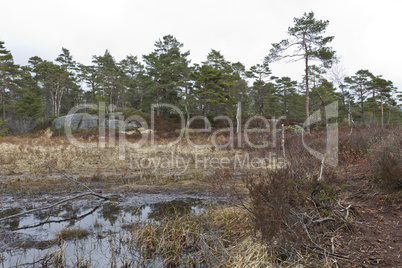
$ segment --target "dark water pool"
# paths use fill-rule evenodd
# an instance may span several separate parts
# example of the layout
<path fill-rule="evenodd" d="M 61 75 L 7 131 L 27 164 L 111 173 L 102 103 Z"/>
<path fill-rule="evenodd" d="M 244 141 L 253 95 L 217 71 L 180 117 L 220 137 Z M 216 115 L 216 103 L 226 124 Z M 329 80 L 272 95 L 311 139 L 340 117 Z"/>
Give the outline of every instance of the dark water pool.
<path fill-rule="evenodd" d="M 71 264 L 85 260 L 90 262 L 92 267 L 107 267 L 121 265 L 128 262 L 135 263 L 138 254 L 132 242 L 132 237 L 124 227 L 134 223 L 146 221 L 159 222 L 162 218 L 191 213 L 201 213 L 212 201 L 205 197 L 177 195 L 150 194 L 132 197 L 125 197 L 119 196 L 111 201 L 104 201 L 94 198 L 77 199 L 53 208 L 25 215 L 5 221 L 0 222 L 0 267 L 41 267 L 41 261 L 48 255 L 61 250 L 67 258 L 66 263 Z M 61 241 L 58 237 L 58 233 L 63 230 L 78 228 L 87 230 L 89 234 L 84 237 L 75 237 Z M 25 208 L 18 207 L 14 201 L 12 206 L 3 205 L 0 211 L 0 218 L 22 212 Z M 43 206 L 40 202 L 33 202 L 28 209 Z M 158 260 L 153 260 L 153 266 L 158 266 Z"/>

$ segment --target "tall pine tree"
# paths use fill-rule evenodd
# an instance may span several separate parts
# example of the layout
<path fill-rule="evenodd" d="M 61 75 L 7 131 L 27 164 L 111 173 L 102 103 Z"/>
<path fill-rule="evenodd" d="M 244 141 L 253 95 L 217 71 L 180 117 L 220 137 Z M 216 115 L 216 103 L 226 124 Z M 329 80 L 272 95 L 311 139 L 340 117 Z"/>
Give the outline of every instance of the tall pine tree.
<path fill-rule="evenodd" d="M 310 114 L 309 109 L 310 96 L 309 73 L 311 61 L 317 60 L 320 61 L 325 68 L 331 67 L 332 64 L 335 59 L 335 53 L 331 48 L 326 46 L 333 40 L 333 36 L 324 37 L 322 35 L 325 31 L 330 21 L 316 20 L 313 12 L 304 13 L 304 15 L 300 18 L 294 18 L 294 26 L 288 28 L 288 35 L 292 38 L 283 40 L 278 43 L 272 44 L 273 47 L 266 59 L 269 63 L 275 61 L 285 58 L 294 58 L 295 61 L 304 60 L 305 70 L 305 81 L 306 103 L 306 117 L 308 118 Z M 295 48 L 291 53 L 285 53 L 293 48 Z M 309 130 L 308 123 L 307 125 L 307 132 Z"/>

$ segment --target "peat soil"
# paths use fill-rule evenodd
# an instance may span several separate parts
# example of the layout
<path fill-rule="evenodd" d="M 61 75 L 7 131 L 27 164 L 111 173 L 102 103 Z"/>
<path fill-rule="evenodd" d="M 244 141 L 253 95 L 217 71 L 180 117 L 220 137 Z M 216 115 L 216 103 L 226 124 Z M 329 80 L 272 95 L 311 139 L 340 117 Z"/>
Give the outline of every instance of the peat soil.
<path fill-rule="evenodd" d="M 343 263 L 342 267 L 402 267 L 402 192 L 385 192 L 379 189 L 369 181 L 362 179 L 354 179 L 348 182 L 347 193 L 344 202 L 350 204 L 353 218 L 351 231 L 341 234 L 339 246 L 337 248 L 338 253 L 344 254 L 350 256 L 350 262 Z"/>

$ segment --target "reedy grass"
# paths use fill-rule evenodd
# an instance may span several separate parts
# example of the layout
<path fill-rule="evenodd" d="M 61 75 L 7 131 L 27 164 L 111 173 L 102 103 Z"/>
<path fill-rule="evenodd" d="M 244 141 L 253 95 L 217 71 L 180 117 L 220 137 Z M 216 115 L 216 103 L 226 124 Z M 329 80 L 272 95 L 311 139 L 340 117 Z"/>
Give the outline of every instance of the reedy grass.
<path fill-rule="evenodd" d="M 190 214 L 180 217 L 177 215 L 172 218 L 165 218 L 159 223 L 152 222 L 138 223 L 132 226 L 132 230 L 134 241 L 141 255 L 145 258 L 153 258 L 156 256 L 162 257 L 166 265 L 198 266 L 201 264 L 208 266 L 217 266 L 229 261 L 231 259 L 232 253 L 228 248 L 233 246 L 250 235 L 251 229 L 251 222 L 250 215 L 243 210 L 232 207 L 224 207 L 212 207 L 200 215 Z"/>
<path fill-rule="evenodd" d="M 58 232 L 58 237 L 59 241 L 68 240 L 74 238 L 82 238 L 87 236 L 90 234 L 89 230 L 81 228 L 82 227 L 76 227 L 70 228 L 72 227 L 68 227 Z"/>

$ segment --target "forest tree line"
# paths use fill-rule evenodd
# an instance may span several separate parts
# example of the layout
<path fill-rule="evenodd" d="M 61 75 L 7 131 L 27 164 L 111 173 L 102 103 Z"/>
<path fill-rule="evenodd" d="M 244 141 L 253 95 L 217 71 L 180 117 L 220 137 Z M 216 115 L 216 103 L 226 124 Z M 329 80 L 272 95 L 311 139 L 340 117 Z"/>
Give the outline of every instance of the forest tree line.
<path fill-rule="evenodd" d="M 122 109 L 129 108 L 149 113 L 151 105 L 165 103 L 175 105 L 190 115 L 203 115 L 210 116 L 225 115 L 234 118 L 236 114 L 237 104 L 241 102 L 243 114 L 252 114 L 278 116 L 285 116 L 303 122 L 311 111 L 315 111 L 335 101 L 339 101 L 339 119 L 362 125 L 377 123 L 384 125 L 402 122 L 401 96 L 391 81 L 367 70 L 360 70 L 348 77 L 339 65 L 335 52 L 328 46 L 334 37 L 323 37 L 328 21 L 315 20 L 313 11 L 300 18 L 294 18 L 295 26 L 288 29 L 289 38 L 272 45 L 270 52 L 264 60 L 247 69 L 241 62 L 229 62 L 220 51 L 212 49 L 201 63 L 191 63 L 189 51 L 183 51 L 183 45 L 173 35 L 167 35 L 155 42 L 154 50 L 141 58 L 130 55 L 120 61 L 116 60 L 107 49 L 103 55 L 93 55 L 91 65 L 85 65 L 75 61 L 69 50 L 64 48 L 54 61 L 44 60 L 38 56 L 31 57 L 25 67 L 14 63 L 12 54 L 6 47 L 4 42 L 0 40 L 0 72 L 1 98 L 0 107 L 1 115 L 0 128 L 8 121 L 8 127 L 15 132 L 22 132 L 35 122 L 51 119 L 68 113 L 70 109 L 79 104 L 106 102 Z M 305 71 L 301 81 L 295 81 L 288 77 L 278 77 L 270 71 L 270 64 L 285 58 L 291 58 L 305 62 Z M 167 115 L 172 111 L 159 107 L 156 113 Z"/>

